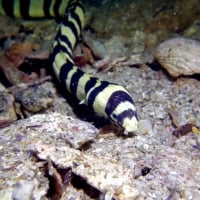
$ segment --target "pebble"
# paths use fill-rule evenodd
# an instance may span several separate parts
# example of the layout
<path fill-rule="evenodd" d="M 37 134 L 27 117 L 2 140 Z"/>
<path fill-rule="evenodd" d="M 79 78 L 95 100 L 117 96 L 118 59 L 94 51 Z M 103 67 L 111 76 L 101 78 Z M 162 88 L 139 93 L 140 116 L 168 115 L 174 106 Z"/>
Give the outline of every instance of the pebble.
<path fill-rule="evenodd" d="M 138 131 L 139 129 L 140 134 L 147 134 L 152 131 L 152 124 L 150 120 L 148 119 L 142 119 L 144 120 L 139 120 L 138 127 Z"/>
<path fill-rule="evenodd" d="M 168 39 L 157 46 L 155 53 L 155 57 L 156 59 L 161 65 L 163 67 L 168 71 L 168 73 L 174 77 L 177 77 L 181 75 L 188 75 L 199 74 L 200 72 L 200 42 L 196 40 L 189 39 L 181 37 L 177 37 L 177 38 Z"/>

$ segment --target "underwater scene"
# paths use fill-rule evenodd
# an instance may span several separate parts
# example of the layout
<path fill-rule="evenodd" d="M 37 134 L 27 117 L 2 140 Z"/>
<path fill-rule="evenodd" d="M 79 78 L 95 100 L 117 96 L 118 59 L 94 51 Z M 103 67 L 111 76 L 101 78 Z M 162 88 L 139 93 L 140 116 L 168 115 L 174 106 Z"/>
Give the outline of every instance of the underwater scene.
<path fill-rule="evenodd" d="M 0 0 L 0 199 L 5 200 L 127 200 L 200 200 L 200 10 L 200 0 L 84 0 Z"/>

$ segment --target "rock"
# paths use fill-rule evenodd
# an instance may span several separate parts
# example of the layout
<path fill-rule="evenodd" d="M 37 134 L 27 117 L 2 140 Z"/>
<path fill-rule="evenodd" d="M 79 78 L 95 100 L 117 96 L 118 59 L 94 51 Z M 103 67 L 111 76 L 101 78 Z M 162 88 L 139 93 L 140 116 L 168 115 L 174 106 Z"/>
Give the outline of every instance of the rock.
<path fill-rule="evenodd" d="M 148 119 L 143 119 L 145 120 L 140 120 L 138 126 L 139 132 L 142 134 L 146 134 L 152 131 L 153 128 L 152 125 L 151 121 Z"/>
<path fill-rule="evenodd" d="M 73 149 L 66 146 L 61 147 L 56 144 L 47 144 L 39 142 L 35 144 L 35 148 L 37 152 L 40 159 L 45 160 L 49 158 L 59 167 L 67 169 L 71 166 L 73 173 L 83 178 L 90 186 L 95 188 L 102 192 L 104 197 L 105 194 L 105 199 L 132 200 L 136 200 L 139 195 L 139 191 L 138 191 L 134 182 L 134 178 L 132 170 L 128 167 L 119 162 L 114 159 L 102 156 L 92 155 L 85 152 L 81 152 L 78 150 Z"/>
<path fill-rule="evenodd" d="M 181 75 L 189 75 L 196 74 L 200 73 L 200 42 L 196 40 L 189 39 L 178 37 L 179 38 L 175 38 L 169 39 L 157 46 L 155 53 L 155 57 L 158 62 L 168 71 L 168 73 L 174 77 L 177 77 Z"/>
<path fill-rule="evenodd" d="M 8 125 L 17 120 L 17 116 L 15 111 L 14 102 L 14 97 L 10 94 L 6 92 L 0 92 L 0 109 L 1 107 L 0 112 L 0 128 Z"/>
<path fill-rule="evenodd" d="M 75 148 L 79 148 L 84 144 L 96 138 L 97 132 L 98 130 L 92 125 L 86 122 L 67 116 L 56 113 L 52 113 L 48 114 L 38 114 L 26 119 L 19 120 L 7 127 L 0 129 L 0 189 L 0 199 L 4 199 L 9 200 L 13 199 L 18 200 L 28 200 L 32 199 L 39 200 L 46 200 L 49 187 L 49 179 L 45 175 L 44 168 L 45 170 L 45 163 L 37 160 L 33 153 L 35 149 L 34 145 L 38 143 L 44 144 L 47 143 L 51 146 L 54 144 L 58 144 L 60 149 L 67 146 Z M 74 149 L 75 152 L 82 152 L 77 150 Z M 67 157 L 68 153 L 63 157 Z M 76 198 L 80 199 L 85 199 L 87 198 Z M 60 153 L 59 157 L 62 157 Z"/>

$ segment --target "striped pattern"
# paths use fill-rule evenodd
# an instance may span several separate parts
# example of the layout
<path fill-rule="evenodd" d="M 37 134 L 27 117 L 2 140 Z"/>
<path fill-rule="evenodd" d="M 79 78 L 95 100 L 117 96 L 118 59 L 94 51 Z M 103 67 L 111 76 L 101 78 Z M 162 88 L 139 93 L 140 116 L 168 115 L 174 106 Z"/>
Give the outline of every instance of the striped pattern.
<path fill-rule="evenodd" d="M 136 111 L 133 100 L 127 91 L 122 86 L 105 81 L 102 81 L 80 70 L 74 63 L 72 59 L 72 52 L 84 26 L 84 10 L 80 0 L 0 0 L 1 5 L 0 10 L 0 14 L 6 14 L 12 17 L 34 18 L 43 17 L 52 17 L 61 16 L 65 13 L 60 25 L 57 35 L 54 42 L 50 58 L 53 68 L 55 74 L 62 84 L 66 87 L 68 91 L 76 96 L 80 103 L 84 103 L 98 115 L 104 117 L 109 118 L 124 129 L 125 133 L 135 132 L 137 129 L 138 123 Z"/>
<path fill-rule="evenodd" d="M 136 111 L 133 100 L 127 91 L 121 86 L 106 81 L 102 81 L 97 78 L 85 73 L 75 66 L 72 57 L 72 52 L 75 45 L 79 37 L 84 26 L 84 11 L 80 0 L 70 0 L 67 11 L 61 24 L 60 25 L 59 30 L 53 45 L 53 49 L 51 54 L 51 58 L 55 74 L 62 84 L 64 84 L 69 92 L 75 94 L 78 99 L 80 103 L 84 103 L 97 114 L 100 116 L 108 118 L 115 122 L 122 127 L 125 131 L 127 133 L 136 131 L 138 123 Z"/>
<path fill-rule="evenodd" d="M 49 17 L 48 18 L 54 17 L 58 17 L 63 15 L 68 4 L 69 0 L 0 0 L 0 14 L 5 14 L 11 17 L 23 17 L 24 19 Z"/>

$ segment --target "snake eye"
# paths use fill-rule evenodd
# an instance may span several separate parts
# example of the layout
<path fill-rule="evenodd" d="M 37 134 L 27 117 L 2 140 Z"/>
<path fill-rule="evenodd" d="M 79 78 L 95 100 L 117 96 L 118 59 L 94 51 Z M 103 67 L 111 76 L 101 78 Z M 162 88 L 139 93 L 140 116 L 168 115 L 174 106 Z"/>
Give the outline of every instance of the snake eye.
<path fill-rule="evenodd" d="M 112 117 L 115 121 L 117 119 L 117 115 L 113 113 L 111 116 L 111 119 Z"/>

